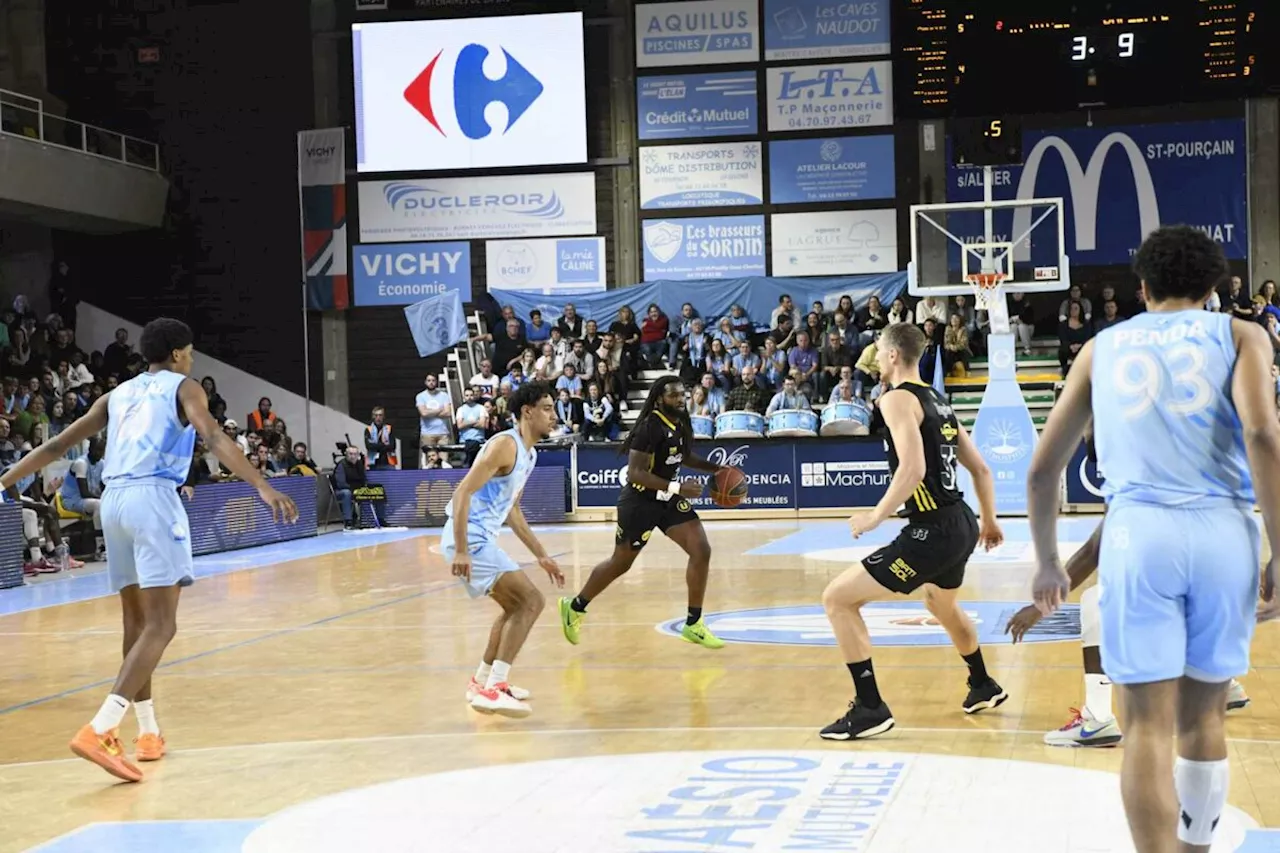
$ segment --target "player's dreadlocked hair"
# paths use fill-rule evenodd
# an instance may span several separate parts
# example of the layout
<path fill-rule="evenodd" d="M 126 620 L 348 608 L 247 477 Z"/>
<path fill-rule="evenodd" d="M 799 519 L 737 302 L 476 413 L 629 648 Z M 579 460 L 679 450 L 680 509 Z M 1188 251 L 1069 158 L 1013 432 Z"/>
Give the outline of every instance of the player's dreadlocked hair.
<path fill-rule="evenodd" d="M 637 431 L 654 412 L 670 385 L 675 384 L 680 386 L 683 394 L 683 384 L 681 379 L 673 374 L 660 378 L 651 389 L 632 429 L 628 434 L 620 449 L 620 453 L 625 456 L 630 452 L 633 437 Z M 686 448 L 692 448 L 693 434 L 691 421 L 687 409 L 681 409 L 678 413 L 676 420 L 676 426 L 681 430 Z"/>

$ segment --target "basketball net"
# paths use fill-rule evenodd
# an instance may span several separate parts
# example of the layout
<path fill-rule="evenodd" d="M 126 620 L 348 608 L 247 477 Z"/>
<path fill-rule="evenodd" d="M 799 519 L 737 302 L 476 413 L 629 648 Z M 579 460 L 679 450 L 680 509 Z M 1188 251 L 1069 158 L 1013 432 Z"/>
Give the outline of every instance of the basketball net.
<path fill-rule="evenodd" d="M 987 311 L 990 322 L 991 333 L 1006 334 L 1010 331 L 1007 302 L 1004 297 L 1002 284 L 1006 276 L 1002 273 L 985 271 L 967 274 L 965 278 L 973 288 L 975 310 Z"/>

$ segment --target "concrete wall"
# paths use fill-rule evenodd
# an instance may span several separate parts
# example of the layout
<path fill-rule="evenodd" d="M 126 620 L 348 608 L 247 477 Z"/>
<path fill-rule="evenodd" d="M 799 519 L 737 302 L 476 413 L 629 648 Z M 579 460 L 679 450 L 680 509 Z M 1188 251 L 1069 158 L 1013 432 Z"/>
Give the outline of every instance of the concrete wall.
<path fill-rule="evenodd" d="M 228 416 L 236 420 L 244 428 L 246 415 L 256 409 L 259 398 L 266 396 L 272 400 L 274 412 L 287 423 L 289 436 L 295 441 L 307 441 L 315 461 L 327 467 L 336 442 L 345 440 L 344 435 L 349 434 L 355 444 L 363 449 L 362 431 L 366 425 L 338 411 L 310 402 L 311 423 L 309 441 L 306 426 L 307 401 L 301 396 L 197 351 L 193 376 L 198 379 L 208 375 L 216 380 L 219 394 L 227 401 Z M 86 351 L 101 350 L 111 343 L 118 328 L 126 328 L 136 346 L 142 327 L 83 302 L 78 308 L 77 344 Z M 410 435 L 417 432 L 415 424 L 409 428 Z M 406 436 L 402 434 L 398 437 L 403 442 Z"/>
<path fill-rule="evenodd" d="M 112 233 L 143 228 L 156 228 L 162 224 L 169 187 L 168 181 L 160 174 L 100 157 L 21 137 L 0 135 L 0 217 L 21 219 L 68 230 L 96 233 Z"/>

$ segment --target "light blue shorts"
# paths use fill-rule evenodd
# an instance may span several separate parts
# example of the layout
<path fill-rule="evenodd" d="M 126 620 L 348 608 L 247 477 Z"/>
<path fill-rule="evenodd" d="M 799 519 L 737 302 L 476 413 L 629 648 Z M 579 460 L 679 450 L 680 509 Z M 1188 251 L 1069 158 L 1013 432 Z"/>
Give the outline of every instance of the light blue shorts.
<path fill-rule="evenodd" d="M 114 592 L 135 584 L 144 589 L 190 584 L 193 580 L 193 563 L 188 518 L 176 486 L 146 483 L 126 485 L 113 484 L 106 489 L 101 503 L 102 532 L 108 560 L 108 576 Z"/>
<path fill-rule="evenodd" d="M 470 541 L 467 547 L 472 560 L 470 581 L 462 581 L 468 593 L 473 599 L 489 595 L 494 585 L 503 574 L 522 571 L 520 566 L 495 543 L 482 541 Z M 441 551 L 446 563 L 451 563 L 455 554 L 454 536 L 451 524 L 447 523 L 442 531 Z"/>
<path fill-rule="evenodd" d="M 1206 683 L 1219 683 L 1248 672 L 1259 580 L 1260 530 L 1251 512 L 1238 508 L 1178 509 L 1123 503 L 1107 510 L 1099 566 L 1102 665 L 1105 672 L 1116 684 L 1143 684 L 1186 676 Z"/>

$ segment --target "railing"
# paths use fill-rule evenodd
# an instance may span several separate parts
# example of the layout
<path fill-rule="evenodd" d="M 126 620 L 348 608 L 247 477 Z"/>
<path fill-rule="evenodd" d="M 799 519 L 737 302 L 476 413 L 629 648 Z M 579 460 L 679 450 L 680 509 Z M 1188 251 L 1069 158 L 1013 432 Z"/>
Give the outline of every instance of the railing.
<path fill-rule="evenodd" d="M 0 88 L 0 135 L 16 136 L 66 148 L 139 168 L 159 172 L 159 147 L 154 143 L 44 112 L 42 100 Z"/>

